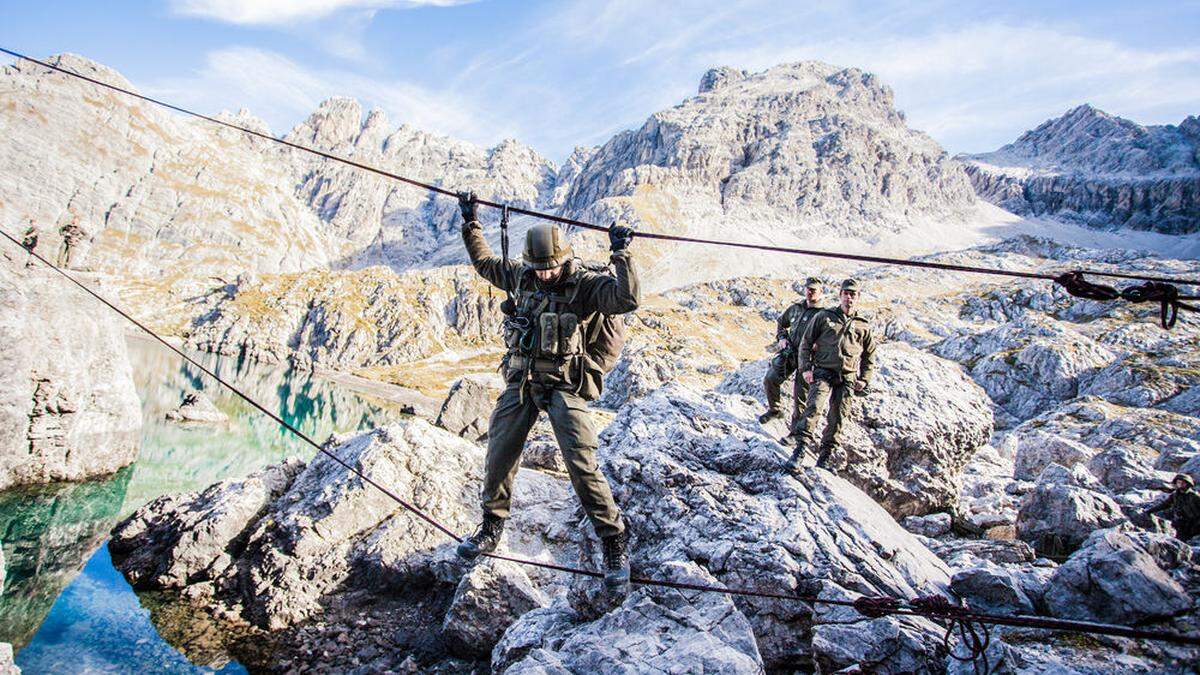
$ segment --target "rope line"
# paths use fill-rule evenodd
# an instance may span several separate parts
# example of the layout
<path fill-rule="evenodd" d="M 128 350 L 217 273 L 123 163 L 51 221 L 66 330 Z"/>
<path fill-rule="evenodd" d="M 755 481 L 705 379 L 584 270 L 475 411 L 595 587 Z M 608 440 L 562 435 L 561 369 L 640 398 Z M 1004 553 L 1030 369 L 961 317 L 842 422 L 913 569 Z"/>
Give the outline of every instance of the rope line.
<path fill-rule="evenodd" d="M 973 623 L 1095 633 L 1200 646 L 1200 636 L 1098 623 L 1017 615 L 1000 615 L 977 612 L 950 603 L 942 596 L 922 596 L 910 601 L 888 597 L 863 597 L 854 601 L 823 599 L 810 594 L 769 592 L 732 587 L 686 583 L 634 576 L 630 582 L 638 585 L 849 607 L 868 617 L 888 615 L 912 615 L 947 621 L 946 644 L 957 625 L 971 660 L 980 658 L 990 639 L 986 631 L 977 633 Z M 1061 284 L 1074 296 L 1113 300 L 1120 296 L 1133 302 L 1162 301 L 1162 321 L 1166 328 L 1168 307 L 1173 311 L 1169 321 L 1173 326 L 1178 309 L 1197 310 L 1179 301 L 1178 290 L 1169 284 L 1200 285 L 1200 281 L 1092 270 L 1078 271 L 1056 276 L 1044 273 L 1008 270 L 739 242 L 714 240 L 654 233 L 637 233 L 644 238 L 713 245 L 922 268 L 1047 280 Z M 36 252 L 27 253 L 112 310 L 291 433 L 456 542 L 463 539 L 445 525 L 345 461 L 143 324 L 138 320 Z M 443 195 L 458 197 L 456 192 L 237 125 L 137 93 L 0 47 L 0 52 L 91 83 L 181 113 Z M 598 571 L 487 552 L 486 557 L 581 576 L 597 578 L 605 576 Z M 482 205 L 591 230 L 604 231 L 608 228 L 586 222 L 484 200 L 476 200 Z M 1108 288 L 1082 280 L 1084 274 L 1152 282 L 1112 295 Z M 2 229 L 0 235 L 24 251 L 22 244 Z"/>
<path fill-rule="evenodd" d="M 947 621 L 951 630 L 959 623 L 969 652 L 975 652 L 981 640 L 971 633 L 970 623 L 992 624 L 1063 631 L 1095 633 L 1200 646 L 1200 635 L 1190 635 L 1109 624 L 1016 615 L 1000 615 L 977 612 L 951 604 L 942 596 L 921 596 L 911 601 L 890 597 L 861 597 L 853 601 L 820 598 L 812 594 L 772 592 L 731 587 L 671 581 L 633 575 L 632 584 L 747 597 L 849 607 L 870 618 L 887 614 L 920 616 Z M 0 235 L 127 320 L 143 332 L 203 372 L 244 401 L 353 474 L 365 483 L 379 490 L 402 507 L 456 542 L 463 539 L 448 527 L 336 455 L 204 365 L 160 336 L 144 324 L 36 252 L 25 249 L 17 239 L 0 228 Z M 603 574 L 594 570 L 487 552 L 486 557 L 581 576 L 603 578 Z"/>
<path fill-rule="evenodd" d="M 410 178 L 344 157 L 248 128 L 201 113 L 69 70 L 0 46 L 0 52 L 137 99 L 243 133 L 439 194 L 457 199 L 459 193 L 449 189 Z M 691 237 L 649 232 L 636 232 L 637 237 L 673 242 L 701 244 L 898 266 L 1055 281 L 1055 274 L 1002 269 L 822 250 Z M 608 231 L 606 226 L 488 200 L 476 199 L 478 204 L 519 214 L 594 231 Z M 1089 275 L 1181 285 L 1200 286 L 1200 279 L 1189 279 L 1088 269 L 1080 271 Z"/>

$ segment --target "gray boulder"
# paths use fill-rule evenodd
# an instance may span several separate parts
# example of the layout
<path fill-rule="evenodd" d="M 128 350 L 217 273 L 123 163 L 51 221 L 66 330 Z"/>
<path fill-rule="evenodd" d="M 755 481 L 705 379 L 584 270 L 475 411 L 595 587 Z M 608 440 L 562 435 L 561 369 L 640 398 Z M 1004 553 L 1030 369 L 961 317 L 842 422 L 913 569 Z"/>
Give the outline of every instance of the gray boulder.
<path fill-rule="evenodd" d="M 110 474 L 135 461 L 140 443 L 142 416 L 125 342 L 123 320 L 54 274 L 35 267 L 25 271 L 6 256 L 0 256 L 0 367 L 0 491 L 13 485 L 85 479 Z M 102 295 L 112 290 L 100 288 Z"/>
<path fill-rule="evenodd" d="M 973 609 L 984 612 L 1008 614 L 1034 614 L 1034 603 L 1026 593 L 1019 577 L 1002 568 L 992 567 L 967 569 L 955 573 L 951 580 L 951 589 Z"/>
<path fill-rule="evenodd" d="M 867 395 L 851 398 L 851 416 L 845 427 L 844 455 L 834 456 L 833 461 L 846 466 L 846 477 L 867 492 L 896 518 L 953 509 L 958 501 L 963 470 L 977 450 L 990 439 L 993 420 L 988 396 L 957 365 L 902 343 L 885 343 L 877 349 L 878 374 Z M 716 390 L 722 393 L 748 394 L 765 403 L 760 387 L 766 361 L 749 365 L 727 377 Z"/>
<path fill-rule="evenodd" d="M 702 394 L 680 385 L 670 385 L 624 407 L 601 437 L 602 466 L 612 478 L 615 497 L 623 507 L 632 537 L 634 569 L 652 571 L 667 561 L 692 560 L 729 585 L 777 591 L 800 590 L 812 579 L 827 579 L 854 593 L 907 596 L 944 589 L 949 580 L 946 566 L 893 520 L 879 505 L 848 482 L 812 468 L 796 480 L 777 471 L 786 450 L 764 435 L 757 422 L 758 404 L 753 400 L 714 393 Z M 734 601 L 751 622 L 764 660 L 772 667 L 802 667 L 812 661 L 806 639 L 812 623 L 812 610 L 803 604 L 738 598 Z"/>
<path fill-rule="evenodd" d="M 1053 463 L 1069 468 L 1087 461 L 1095 454 L 1094 450 L 1079 442 L 1055 434 L 1036 432 L 1018 436 L 1014 473 L 1014 477 L 1020 480 L 1033 480 L 1049 465 Z"/>
<path fill-rule="evenodd" d="M 228 422 L 228 416 L 217 408 L 215 404 L 202 391 L 188 393 L 179 407 L 166 413 L 165 419 L 181 423 L 200 424 L 224 424 Z"/>
<path fill-rule="evenodd" d="M 762 671 L 763 667 L 752 626 L 728 595 L 654 587 L 637 586 L 620 606 L 592 621 L 584 621 L 564 602 L 527 613 L 510 627 L 492 653 L 492 672 L 513 674 L 522 673 L 696 672 L 730 674 Z M 713 584 L 715 579 L 693 563 L 668 562 L 657 569 L 663 580 L 696 584 Z"/>
<path fill-rule="evenodd" d="M 468 375 L 461 378 L 453 384 L 442 406 L 436 421 L 437 426 L 473 441 L 481 441 L 487 437 L 489 420 L 496 401 L 503 388 L 503 381 L 498 375 L 489 373 Z"/>
<path fill-rule="evenodd" d="M 4 642 L 0 642 L 0 675 L 19 675 L 22 671 L 15 665 L 14 658 L 14 653 L 11 644 Z"/>
<path fill-rule="evenodd" d="M 1112 494 L 1119 495 L 1129 492 L 1158 489 L 1168 482 L 1173 475 L 1169 472 L 1155 470 L 1144 455 L 1133 447 L 1115 445 L 1093 457 L 1087 462 L 1087 467 Z"/>
<path fill-rule="evenodd" d="M 1130 624 L 1170 618 L 1193 608 L 1193 601 L 1186 590 L 1170 573 L 1171 568 L 1185 567 L 1196 571 L 1189 549 L 1163 535 L 1142 534 L 1134 536 L 1116 529 L 1095 532 L 1057 571 L 1050 580 L 1045 592 L 1047 606 L 1053 615 L 1065 618 Z"/>
<path fill-rule="evenodd" d="M 115 562 L 135 588 L 182 588 L 191 584 L 215 579 L 228 569 L 240 549 L 239 542 L 273 501 L 285 492 L 303 468 L 303 463 L 293 458 L 281 464 L 268 467 L 241 480 L 227 480 L 214 484 L 198 494 L 164 495 L 144 506 L 114 529 L 108 546 Z"/>
<path fill-rule="evenodd" d="M 935 513 L 924 516 L 910 516 L 901 520 L 901 524 L 908 531 L 926 537 L 935 538 L 949 533 L 952 527 L 952 516 L 947 513 Z"/>
<path fill-rule="evenodd" d="M 525 613 L 548 604 L 547 597 L 535 587 L 522 567 L 512 562 L 494 559 L 482 559 L 462 575 L 442 624 L 442 634 L 453 651 L 464 656 L 477 657 L 489 654 L 509 626 Z"/>
<path fill-rule="evenodd" d="M 1111 527 L 1127 520 L 1117 503 L 1080 479 L 1087 475 L 1082 469 L 1073 476 L 1063 467 L 1051 464 L 1039 477 L 1039 482 L 1024 498 L 1017 518 L 1016 531 L 1019 538 L 1033 545 L 1039 554 L 1049 556 L 1065 556 L 1076 550 L 1094 530 Z"/>
<path fill-rule="evenodd" d="M 926 618 L 905 616 L 864 617 L 851 607 L 817 604 L 815 610 L 812 640 L 813 664 L 819 672 L 840 672 L 857 668 L 874 673 L 887 674 L 939 672 L 942 667 L 942 629 Z M 821 599 L 848 601 L 856 600 L 859 596 L 830 583 L 823 583 L 820 594 Z"/>

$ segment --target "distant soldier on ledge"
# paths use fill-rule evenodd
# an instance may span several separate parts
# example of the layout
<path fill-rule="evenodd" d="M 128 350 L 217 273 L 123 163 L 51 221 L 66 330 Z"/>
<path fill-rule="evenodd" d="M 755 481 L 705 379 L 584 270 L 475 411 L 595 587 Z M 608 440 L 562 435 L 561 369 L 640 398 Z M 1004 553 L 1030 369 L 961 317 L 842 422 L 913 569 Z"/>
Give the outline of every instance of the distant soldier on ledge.
<path fill-rule="evenodd" d="M 775 348 L 777 353 L 770 363 L 763 384 L 767 402 L 767 410 L 759 418 L 759 422 L 763 424 L 783 416 L 780 402 L 782 385 L 796 371 L 796 355 L 797 339 L 802 337 L 808 324 L 819 310 L 818 304 L 822 288 L 821 280 L 810 276 L 805 283 L 805 299 L 789 306 L 778 318 Z M 807 392 L 807 383 L 802 384 L 798 377 L 796 390 L 802 388 Z M 793 406 L 792 426 L 797 422 L 796 410 Z"/>
<path fill-rule="evenodd" d="M 33 255 L 37 246 L 39 236 L 35 226 L 32 221 L 25 232 L 21 243 L 22 247 L 26 249 L 29 254 L 25 268 L 32 267 L 34 259 Z"/>
<path fill-rule="evenodd" d="M 816 432 L 827 413 L 829 419 L 821 438 L 817 466 L 825 469 L 832 451 L 841 443 L 841 430 L 850 408 L 848 397 L 866 392 L 875 368 L 875 335 L 867 319 L 853 308 L 859 295 L 859 283 L 853 279 L 847 279 L 841 286 L 839 306 L 821 311 L 812 321 L 799 346 L 797 365 L 800 375 L 809 385 L 804 411 L 796 425 L 794 453 L 784 466 L 785 471 L 795 474 L 806 451 L 816 446 Z"/>
<path fill-rule="evenodd" d="M 482 500 L 483 522 L 477 531 L 458 546 L 458 555 L 469 560 L 497 549 L 510 508 L 512 489 L 525 441 L 540 412 L 546 412 L 560 447 L 572 485 L 602 542 L 606 586 L 615 589 L 628 588 L 629 572 L 625 526 L 604 475 L 599 470 L 596 457 L 598 439 L 585 403 L 601 393 L 603 354 L 611 352 L 603 344 L 606 317 L 635 311 L 641 301 L 638 277 L 628 250 L 634 230 L 614 224 L 609 230 L 613 274 L 593 272 L 580 267 L 560 230 L 555 225 L 536 225 L 527 232 L 522 263 L 494 255 L 483 236 L 473 195 L 460 195 L 464 243 L 476 271 L 495 286 L 511 294 L 505 305 L 505 341 L 508 349 L 502 367 L 506 383 L 490 419 Z"/>
<path fill-rule="evenodd" d="M 85 238 L 86 233 L 79 225 L 77 215 L 69 222 L 63 225 L 59 230 L 62 240 L 57 260 L 58 267 L 68 269 L 72 267 L 80 242 Z"/>
<path fill-rule="evenodd" d="M 1177 538 L 1182 541 L 1187 541 L 1200 534 L 1200 494 L 1195 489 L 1194 479 L 1190 475 L 1181 473 L 1173 478 L 1171 485 L 1172 490 L 1168 496 L 1146 510 L 1146 515 L 1165 513 L 1175 529 Z"/>

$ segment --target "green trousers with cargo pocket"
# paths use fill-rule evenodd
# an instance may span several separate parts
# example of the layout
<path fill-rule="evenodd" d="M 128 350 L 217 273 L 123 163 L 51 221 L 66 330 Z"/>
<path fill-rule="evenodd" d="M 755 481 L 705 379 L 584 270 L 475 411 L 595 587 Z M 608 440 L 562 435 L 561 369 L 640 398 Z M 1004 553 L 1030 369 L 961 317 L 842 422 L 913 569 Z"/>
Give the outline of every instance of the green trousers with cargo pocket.
<path fill-rule="evenodd" d="M 624 526 L 607 481 L 598 466 L 596 456 L 598 438 L 584 399 L 571 392 L 518 381 L 508 384 L 498 399 L 490 420 L 484 482 L 482 490 L 483 511 L 504 519 L 509 515 L 513 485 L 527 437 L 541 410 L 547 413 L 569 474 L 570 480 L 598 536 L 605 537 L 623 532 Z"/>
<path fill-rule="evenodd" d="M 820 454 L 825 454 L 840 446 L 842 439 L 842 430 L 845 420 L 849 416 L 852 394 L 849 387 L 838 377 L 825 377 L 817 374 L 808 388 L 804 410 L 793 429 L 806 453 L 818 450 Z M 817 441 L 817 433 L 828 416 L 819 445 Z M 796 376 L 803 377 L 802 373 Z"/>

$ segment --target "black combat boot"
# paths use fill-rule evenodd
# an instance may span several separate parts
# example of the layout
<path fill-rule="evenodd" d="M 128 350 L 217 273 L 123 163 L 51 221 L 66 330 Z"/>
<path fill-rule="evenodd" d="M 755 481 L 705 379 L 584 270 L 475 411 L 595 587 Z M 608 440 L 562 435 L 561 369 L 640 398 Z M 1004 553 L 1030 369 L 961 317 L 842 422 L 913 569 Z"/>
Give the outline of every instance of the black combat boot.
<path fill-rule="evenodd" d="M 757 417 L 760 424 L 765 424 L 775 419 L 782 418 L 784 414 L 778 410 L 769 410 Z"/>
<path fill-rule="evenodd" d="M 605 574 L 604 578 L 605 584 L 610 590 L 621 590 L 627 588 L 630 580 L 630 572 L 627 548 L 628 534 L 626 530 L 622 530 L 620 533 L 602 538 L 602 546 Z"/>
<path fill-rule="evenodd" d="M 829 460 L 832 449 L 831 447 L 825 447 L 820 451 L 816 463 L 816 467 L 829 470 Z"/>
<path fill-rule="evenodd" d="M 796 446 L 791 456 L 788 461 L 783 464 L 782 471 L 793 476 L 799 475 L 801 462 L 805 454 L 803 444 L 797 437 L 795 440 Z"/>
<path fill-rule="evenodd" d="M 457 548 L 457 555 L 466 560 L 473 560 L 483 553 L 490 553 L 496 549 L 502 535 L 504 527 L 504 519 L 491 514 L 485 513 L 483 517 L 483 522 L 473 535 L 461 541 Z"/>

